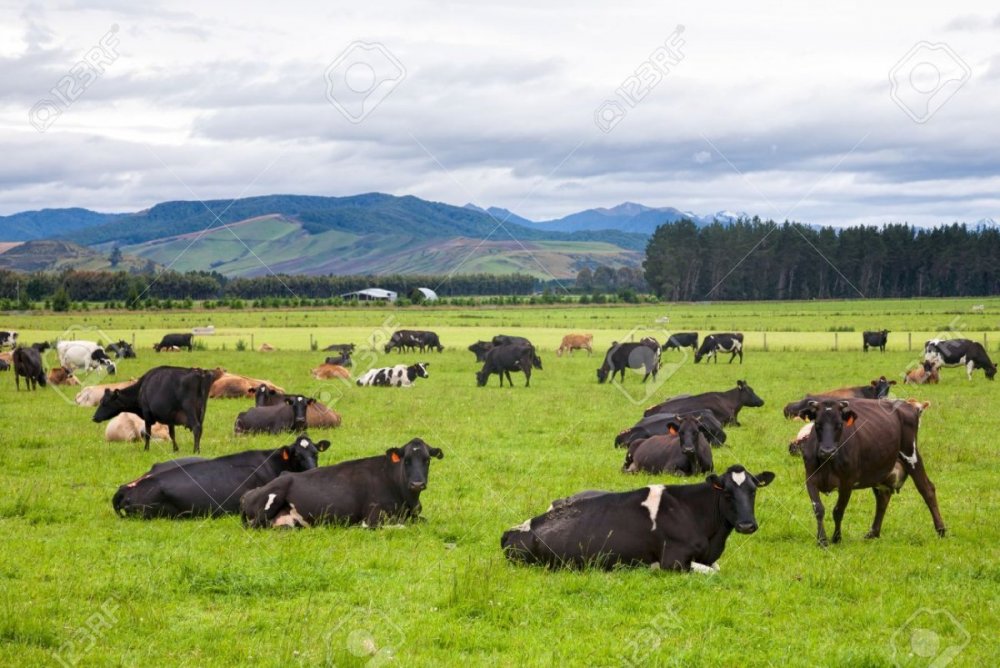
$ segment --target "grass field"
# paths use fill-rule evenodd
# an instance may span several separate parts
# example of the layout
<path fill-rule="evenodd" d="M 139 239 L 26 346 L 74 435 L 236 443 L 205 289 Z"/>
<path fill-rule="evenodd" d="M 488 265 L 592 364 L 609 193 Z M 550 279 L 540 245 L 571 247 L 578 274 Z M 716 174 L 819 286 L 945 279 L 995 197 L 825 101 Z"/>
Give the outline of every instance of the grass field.
<path fill-rule="evenodd" d="M 947 368 L 938 387 L 896 387 L 895 394 L 931 401 L 922 423 L 921 447 L 950 535 L 938 539 L 925 506 L 911 482 L 892 500 L 880 540 L 864 541 L 875 505 L 869 492 L 856 493 L 846 513 L 843 544 L 819 549 L 801 461 L 786 452 L 798 425 L 781 418 L 781 406 L 805 393 L 902 375 L 927 335 L 954 321 L 965 335 L 1000 344 L 1000 299 L 893 302 L 681 305 L 539 309 L 349 309 L 330 311 L 5 315 L 0 325 L 19 330 L 25 342 L 95 327 L 112 336 L 136 337 L 140 359 L 120 362 L 120 377 L 137 376 L 155 364 L 218 365 L 331 401 L 345 419 L 341 429 L 310 434 L 334 442 L 320 464 L 376 454 L 417 436 L 446 451 L 433 465 L 422 501 L 427 522 L 380 530 L 322 528 L 295 532 L 245 531 L 237 519 L 132 522 L 115 517 L 109 501 L 116 487 L 173 455 L 166 445 L 106 444 L 90 410 L 70 404 L 56 389 L 16 393 L 11 375 L 0 376 L 0 648 L 0 665 L 162 666 L 485 665 L 924 665 L 954 655 L 953 665 L 990 665 L 999 650 L 1000 533 L 997 464 L 997 384 Z M 757 495 L 758 533 L 732 536 L 715 577 L 645 571 L 561 572 L 509 565 L 498 550 L 502 531 L 544 511 L 551 500 L 585 489 L 623 490 L 682 479 L 620 473 L 624 453 L 611 447 L 614 434 L 638 420 L 644 407 L 674 393 L 727 389 L 745 378 L 768 404 L 744 411 L 726 446 L 714 452 L 717 471 L 739 461 L 753 471 L 772 470 L 778 479 Z M 621 388 L 595 383 L 600 354 L 557 358 L 552 351 L 567 331 L 593 331 L 598 346 L 656 328 L 751 331 L 744 365 L 696 364 L 677 351 L 664 353 L 665 370 L 656 385 L 643 386 L 630 374 Z M 356 387 L 315 381 L 307 373 L 324 355 L 308 351 L 309 341 L 360 343 L 392 326 L 434 328 L 448 349 L 440 354 L 377 356 L 378 364 L 430 360 L 431 377 L 408 390 Z M 475 388 L 473 356 L 463 347 L 500 331 L 525 334 L 540 344 L 545 369 L 532 376 L 532 386 Z M 280 445 L 292 438 L 232 436 L 232 422 L 248 401 L 211 400 L 202 448 L 206 456 Z M 148 348 L 161 333 L 211 323 L 221 330 L 204 351 L 158 356 Z M 858 352 L 861 329 L 884 326 L 894 331 L 887 354 Z M 235 341 L 252 335 L 281 349 L 276 353 L 234 352 Z M 846 328 L 838 352 L 830 351 L 831 328 Z M 190 454 L 191 433 L 180 429 L 181 455 Z M 906 352 L 906 331 L 913 332 L 914 352 Z M 760 350 L 764 331 L 770 351 Z"/>

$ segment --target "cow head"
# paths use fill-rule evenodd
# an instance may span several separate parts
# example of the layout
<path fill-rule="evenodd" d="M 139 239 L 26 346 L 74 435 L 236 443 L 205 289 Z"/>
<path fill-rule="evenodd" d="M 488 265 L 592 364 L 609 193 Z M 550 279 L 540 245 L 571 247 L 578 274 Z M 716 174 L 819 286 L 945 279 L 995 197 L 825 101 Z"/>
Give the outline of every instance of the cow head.
<path fill-rule="evenodd" d="M 871 385 L 875 391 L 875 399 L 882 399 L 888 396 L 891 386 L 896 385 L 896 380 L 887 380 L 886 376 L 882 376 L 878 379 L 871 381 Z"/>
<path fill-rule="evenodd" d="M 307 471 L 317 467 L 318 463 L 318 453 L 327 450 L 330 445 L 328 440 L 314 442 L 305 434 L 300 434 L 292 444 L 282 447 L 280 451 L 281 458 L 286 464 L 288 470 L 295 472 Z"/>
<path fill-rule="evenodd" d="M 610 367 L 606 363 L 597 369 L 597 378 L 599 383 L 604 383 L 607 379 Z"/>
<path fill-rule="evenodd" d="M 757 530 L 758 526 L 755 516 L 755 494 L 757 489 L 769 485 L 776 475 L 768 470 L 754 475 L 740 465 L 734 465 L 721 475 L 710 474 L 706 479 L 713 489 L 722 495 L 721 509 L 725 522 L 741 534 L 752 534 Z"/>
<path fill-rule="evenodd" d="M 108 356 L 102 348 L 97 348 L 91 355 L 92 360 L 100 365 L 105 367 L 109 375 L 114 375 L 116 372 L 116 365 Z"/>
<path fill-rule="evenodd" d="M 667 422 L 666 427 L 668 434 L 679 437 L 679 445 L 682 453 L 689 457 L 695 455 L 699 444 L 700 436 L 704 434 L 707 440 L 713 438 L 709 424 L 704 422 L 703 414 L 685 414 Z"/>
<path fill-rule="evenodd" d="M 988 365 L 984 365 L 984 372 L 987 379 L 993 381 L 997 373 L 997 366 L 989 362 Z"/>
<path fill-rule="evenodd" d="M 422 439 L 416 438 L 400 448 L 389 448 L 385 453 L 391 467 L 398 467 L 404 483 L 409 492 L 418 494 L 426 488 L 428 479 L 430 457 L 442 459 L 444 455 L 442 450 L 428 445 Z"/>
<path fill-rule="evenodd" d="M 407 376 L 411 382 L 416 378 L 429 378 L 429 373 L 426 367 L 430 365 L 427 361 L 424 363 L 418 363 L 410 366 L 407 370 Z"/>
<path fill-rule="evenodd" d="M 695 353 L 694 362 L 697 364 L 706 356 L 713 354 L 715 349 L 715 339 L 713 335 L 708 335 L 703 340 L 701 345 Z"/>
<path fill-rule="evenodd" d="M 121 391 L 117 389 L 112 390 L 106 389 L 92 418 L 94 422 L 102 422 L 110 419 L 123 412 L 128 412 L 132 407 L 132 403 L 125 401 L 121 394 Z"/>
<path fill-rule="evenodd" d="M 834 457 L 842 441 L 845 427 L 853 427 L 857 416 L 850 406 L 850 402 L 846 400 L 827 400 L 819 401 L 811 399 L 799 413 L 799 417 L 816 423 L 813 432 L 816 436 L 817 444 L 817 456 L 824 461 Z"/>
<path fill-rule="evenodd" d="M 487 352 L 495 346 L 490 342 L 480 340 L 469 346 L 468 350 L 476 355 L 476 360 L 480 362 L 485 361 L 485 357 Z"/>
<path fill-rule="evenodd" d="M 758 396 L 750 386 L 743 380 L 737 380 L 737 386 L 742 406 L 753 407 L 761 407 L 765 405 L 764 400 Z"/>
<path fill-rule="evenodd" d="M 255 406 L 259 407 L 264 406 L 270 406 L 275 405 L 280 402 L 284 395 L 270 388 L 266 384 L 261 384 L 256 388 L 250 388 L 246 391 L 254 396 L 255 402 Z"/>
<path fill-rule="evenodd" d="M 293 419 L 292 430 L 297 430 L 301 431 L 307 429 L 307 409 L 309 405 L 315 403 L 315 399 L 306 397 L 302 395 L 286 395 L 283 401 L 293 409 Z"/>

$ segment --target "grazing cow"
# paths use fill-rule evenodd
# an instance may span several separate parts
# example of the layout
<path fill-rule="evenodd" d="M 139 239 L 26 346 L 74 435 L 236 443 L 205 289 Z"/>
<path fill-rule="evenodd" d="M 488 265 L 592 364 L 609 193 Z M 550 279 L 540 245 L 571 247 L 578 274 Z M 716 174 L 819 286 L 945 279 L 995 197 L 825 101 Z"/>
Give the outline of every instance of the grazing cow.
<path fill-rule="evenodd" d="M 673 348 L 678 350 L 689 347 L 695 352 L 698 347 L 698 332 L 681 332 L 671 334 L 668 338 L 664 346 L 664 351 Z"/>
<path fill-rule="evenodd" d="M 124 412 L 116 416 L 109 421 L 105 431 L 105 440 L 109 442 L 136 442 L 145 438 L 145 426 L 141 417 L 133 413 Z M 152 429 L 152 438 L 159 440 L 169 440 L 169 431 L 166 425 L 155 423 Z"/>
<path fill-rule="evenodd" d="M 40 353 L 34 348 L 16 347 L 12 354 L 16 388 L 19 392 L 20 377 L 24 377 L 26 381 L 26 390 L 35 391 L 36 385 L 47 386 L 47 380 Z"/>
<path fill-rule="evenodd" d="M 702 410 L 707 410 L 713 413 L 714 417 L 723 425 L 732 424 L 739 427 L 738 414 L 743 407 L 764 407 L 764 402 L 744 380 L 738 380 L 735 388 L 722 392 L 709 392 L 697 395 L 674 397 L 647 409 L 644 414 L 645 418 L 660 413 L 671 413 L 680 414 Z"/>
<path fill-rule="evenodd" d="M 178 450 L 175 435 L 175 425 L 183 425 L 192 431 L 194 439 L 194 452 L 199 452 L 210 385 L 220 374 L 220 370 L 208 371 L 197 368 L 187 368 L 160 366 L 147 371 L 137 382 L 123 389 L 106 390 L 93 417 L 94 422 L 103 422 L 123 412 L 131 412 L 142 416 L 145 426 L 145 450 L 149 450 L 149 439 L 153 423 L 160 422 L 167 425 L 174 452 Z"/>
<path fill-rule="evenodd" d="M 615 375 L 620 373 L 621 382 L 624 382 L 626 368 L 644 369 L 643 384 L 651 375 L 655 381 L 659 366 L 658 344 L 656 349 L 646 343 L 644 338 L 643 342 L 635 343 L 622 343 L 614 342 L 606 354 L 601 367 L 597 369 L 597 378 L 600 384 L 606 382 L 610 373 L 612 383 L 615 379 Z"/>
<path fill-rule="evenodd" d="M 112 499 L 115 512 L 121 516 L 134 516 L 145 519 L 157 517 L 183 518 L 201 516 L 214 517 L 238 512 L 241 497 L 248 491 L 271 482 L 285 473 L 295 473 L 314 469 L 317 465 L 318 453 L 326 450 L 330 445 L 329 441 L 312 442 L 306 434 L 301 434 L 291 444 L 275 449 L 247 451 L 212 459 L 177 462 L 167 462 L 154 466 L 150 473 L 120 487 Z"/>
<path fill-rule="evenodd" d="M 917 385 L 924 384 L 938 384 L 940 380 L 939 371 L 939 367 L 924 359 L 922 365 L 908 371 L 904 377 L 904 384 L 913 384 Z"/>
<path fill-rule="evenodd" d="M 589 356 L 593 351 L 592 346 L 593 334 L 569 334 L 564 336 L 560 345 L 557 351 L 557 356 L 560 356 L 565 352 L 572 354 L 572 351 L 579 349 L 586 349 Z"/>
<path fill-rule="evenodd" d="M 308 405 L 315 403 L 315 399 L 306 397 L 302 395 L 284 395 L 282 402 L 272 405 L 256 406 L 246 411 L 239 413 L 234 424 L 234 435 L 240 435 L 258 433 L 267 433 L 276 434 L 289 431 L 305 431 L 307 427 L 307 409 Z"/>
<path fill-rule="evenodd" d="M 264 385 L 277 392 L 283 393 L 284 389 L 279 387 L 268 381 L 226 372 L 222 368 L 217 368 L 218 376 L 209 390 L 209 398 L 248 398 L 254 396 L 258 386 Z"/>
<path fill-rule="evenodd" d="M 667 433 L 636 441 L 629 446 L 623 466 L 625 472 L 673 473 L 683 475 L 692 475 L 711 472 L 714 467 L 710 443 L 711 433 L 708 427 L 701 424 L 701 415 L 689 414 L 672 420 L 667 425 Z"/>
<path fill-rule="evenodd" d="M 349 370 L 342 366 L 325 363 L 311 370 L 312 378 L 326 380 L 334 378 L 338 378 L 349 379 L 351 375 Z"/>
<path fill-rule="evenodd" d="M 503 379 L 505 375 L 508 383 L 512 388 L 511 371 L 520 371 L 524 373 L 526 378 L 526 387 L 530 386 L 530 380 L 532 367 L 542 370 L 542 363 L 533 346 L 515 343 L 496 346 L 487 351 L 482 369 L 476 373 L 477 385 L 481 387 L 485 386 L 491 374 L 497 374 L 500 379 L 500 386 L 503 387 Z"/>
<path fill-rule="evenodd" d="M 0 371 L 8 371 L 10 368 L 10 364 L 4 359 L 0 359 Z"/>
<path fill-rule="evenodd" d="M 87 371 L 95 370 L 104 367 L 110 375 L 114 375 L 116 371 L 116 365 L 108 356 L 103 347 L 95 342 L 79 340 L 81 341 L 60 341 L 56 343 L 57 353 L 61 366 L 72 369 L 83 369 Z"/>
<path fill-rule="evenodd" d="M 495 335 L 491 342 L 494 348 L 504 345 L 518 344 L 521 345 L 529 345 L 534 347 L 532 343 L 525 337 L 506 335 Z"/>
<path fill-rule="evenodd" d="M 315 399 L 312 403 L 307 403 L 306 414 L 306 422 L 307 428 L 326 428 L 339 427 L 342 422 L 341 416 L 329 407 Z M 279 392 L 262 384 L 255 391 L 255 406 L 272 406 L 282 404 L 286 396 L 283 392 Z"/>
<path fill-rule="evenodd" d="M 193 351 L 193 344 L 192 340 L 193 334 L 189 333 L 173 333 L 164 335 L 159 343 L 155 344 L 152 348 L 157 352 L 164 350 L 168 350 L 172 348 L 187 348 L 189 352 Z"/>
<path fill-rule="evenodd" d="M 714 333 L 706 336 L 703 340 L 701 346 L 697 351 L 694 359 L 695 363 L 699 363 L 704 357 L 713 358 L 717 364 L 718 359 L 718 353 L 723 352 L 731 353 L 730 363 L 738 356 L 742 365 L 743 360 L 743 333 Z"/>
<path fill-rule="evenodd" d="M 736 464 L 720 475 L 710 474 L 703 483 L 673 486 L 653 485 L 624 493 L 602 493 L 588 492 L 553 505 L 552 510 L 508 530 L 501 538 L 501 546 L 510 561 L 545 564 L 550 567 L 596 567 L 609 570 L 617 566 L 643 566 L 680 571 L 711 572 L 724 551 L 726 542 L 733 529 L 742 534 L 754 534 L 758 526 L 754 511 L 756 489 L 771 484 L 775 475 L 767 471 L 755 475 Z"/>
<path fill-rule="evenodd" d="M 117 359 L 128 358 L 136 358 L 135 352 L 132 346 L 124 340 L 119 340 L 118 342 L 112 343 L 107 346 L 106 350 L 114 354 Z"/>
<path fill-rule="evenodd" d="M 334 352 L 345 353 L 349 354 L 354 352 L 355 348 L 355 344 L 351 343 L 345 344 L 332 344 L 328 346 L 323 349 L 324 352 Z"/>
<path fill-rule="evenodd" d="M 73 370 L 65 367 L 55 367 L 49 371 L 47 379 L 50 384 L 55 385 L 62 385 L 69 386 L 80 385 L 79 381 L 73 374 Z"/>
<path fill-rule="evenodd" d="M 468 350 L 475 354 L 477 362 L 485 362 L 486 353 L 494 347 L 493 342 L 482 341 L 480 340 L 468 347 Z"/>
<path fill-rule="evenodd" d="M 808 401 L 819 398 L 838 399 L 851 399 L 855 398 L 876 399 L 887 399 L 891 387 L 897 384 L 895 380 L 888 380 L 884 375 L 879 378 L 871 381 L 870 385 L 865 385 L 841 388 L 811 395 L 801 400 L 791 402 L 784 407 L 784 417 L 789 418 L 794 418 L 804 409 Z"/>
<path fill-rule="evenodd" d="M 388 354 L 391 350 L 396 349 L 400 351 L 416 349 L 422 352 L 429 348 L 442 352 L 444 348 L 440 343 L 438 335 L 431 331 L 409 330 L 400 330 L 393 333 L 389 341 L 384 347 L 384 351 Z"/>
<path fill-rule="evenodd" d="M 43 353 L 52 348 L 51 344 L 47 341 L 40 342 L 31 343 L 31 347 L 35 349 L 40 353 Z"/>
<path fill-rule="evenodd" d="M 912 476 L 915 484 L 930 511 L 938 534 L 944 536 L 946 530 L 938 508 L 935 489 L 927 475 L 917 447 L 917 440 L 921 408 L 905 401 L 892 402 L 891 410 L 886 410 L 885 401 L 863 399 L 846 400 L 824 399 L 810 401 L 799 416 L 814 424 L 812 431 L 800 445 L 805 465 L 806 486 L 817 521 L 817 542 L 822 546 L 828 545 L 823 520 L 825 512 L 819 494 L 838 490 L 838 495 L 833 514 L 835 526 L 832 542 L 837 543 L 841 538 L 841 522 L 853 490 L 872 488 L 876 501 L 875 517 L 866 538 L 879 538 L 884 516 L 892 494 L 899 491 L 908 476 Z"/>
<path fill-rule="evenodd" d="M 329 365 L 345 367 L 350 367 L 353 365 L 350 352 L 345 352 L 335 356 L 326 358 L 324 364 Z"/>
<path fill-rule="evenodd" d="M 91 407 L 97 407 L 103 397 L 106 390 L 123 389 L 132 385 L 137 381 L 134 378 L 127 381 L 117 383 L 87 386 L 80 390 L 75 397 L 75 403 L 80 406 Z"/>
<path fill-rule="evenodd" d="M 359 386 L 412 387 L 416 378 L 428 378 L 430 373 L 426 370 L 430 363 L 418 363 L 408 366 L 401 364 L 393 367 L 373 368 L 368 371 L 355 382 Z"/>
<path fill-rule="evenodd" d="M 879 348 L 882 353 L 884 354 L 889 330 L 884 329 L 879 331 L 863 331 L 863 352 L 867 353 L 870 347 L 873 348 Z"/>
<path fill-rule="evenodd" d="M 0 348 L 5 347 L 16 348 L 17 344 L 18 332 L 14 331 L 0 331 Z"/>
<path fill-rule="evenodd" d="M 670 413 L 660 413 L 643 418 L 632 427 L 622 431 L 617 435 L 614 441 L 615 447 L 629 447 L 634 443 L 654 436 L 668 434 L 670 425 L 682 417 L 690 415 L 699 419 L 699 424 L 712 446 L 720 446 L 725 443 L 727 437 L 721 424 L 711 411 L 705 410 L 687 412 L 683 416 Z"/>
<path fill-rule="evenodd" d="M 933 339 L 925 343 L 925 360 L 937 367 L 943 366 L 947 367 L 966 366 L 967 376 L 971 382 L 973 371 L 978 368 L 983 369 L 987 380 L 993 380 L 997 372 L 997 366 L 992 362 L 983 346 L 978 342 L 966 339 L 953 339 L 949 340 Z"/>
<path fill-rule="evenodd" d="M 402 447 L 390 448 L 382 455 L 343 462 L 336 465 L 282 476 L 245 494 L 240 503 L 244 525 L 255 528 L 274 527 L 306 527 L 323 523 L 358 524 L 374 529 L 384 522 L 401 522 L 418 517 L 421 511 L 420 494 L 427 488 L 430 458 L 443 459 L 443 451 L 429 445 L 419 438 L 415 438 Z"/>

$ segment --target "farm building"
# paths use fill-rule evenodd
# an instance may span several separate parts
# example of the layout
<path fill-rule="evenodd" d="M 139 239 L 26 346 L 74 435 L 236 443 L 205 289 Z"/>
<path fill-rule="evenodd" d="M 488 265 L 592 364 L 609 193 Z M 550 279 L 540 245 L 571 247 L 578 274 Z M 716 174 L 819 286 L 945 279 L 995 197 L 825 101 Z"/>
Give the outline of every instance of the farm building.
<path fill-rule="evenodd" d="M 365 289 L 340 295 L 341 299 L 364 301 L 382 301 L 395 302 L 397 298 L 397 292 L 377 288 L 368 288 Z"/>
<path fill-rule="evenodd" d="M 435 291 L 429 288 L 420 287 L 415 289 L 420 292 L 423 296 L 424 300 L 429 301 L 435 301 L 439 298 Z"/>

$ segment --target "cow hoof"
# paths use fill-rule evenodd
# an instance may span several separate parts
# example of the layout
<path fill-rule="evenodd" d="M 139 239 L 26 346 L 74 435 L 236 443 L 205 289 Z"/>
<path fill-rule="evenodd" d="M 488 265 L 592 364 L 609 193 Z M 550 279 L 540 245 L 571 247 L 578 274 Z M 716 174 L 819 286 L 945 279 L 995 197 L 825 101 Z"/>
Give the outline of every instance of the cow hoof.
<path fill-rule="evenodd" d="M 880 533 L 878 532 L 870 531 L 865 534 L 865 539 L 876 539 L 880 538 Z"/>
<path fill-rule="evenodd" d="M 942 527 L 942 528 L 937 529 L 937 533 L 940 538 L 942 538 L 946 537 L 946 528 Z"/>
<path fill-rule="evenodd" d="M 839 533 L 835 533 L 832 538 L 832 542 L 835 544 L 841 542 L 841 536 Z"/>
<path fill-rule="evenodd" d="M 824 537 L 825 538 L 821 538 L 817 539 L 817 543 L 819 547 L 823 548 L 827 548 L 829 544 L 828 543 L 827 539 Z"/>

